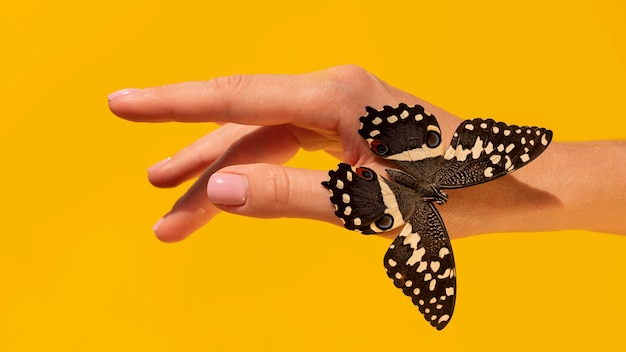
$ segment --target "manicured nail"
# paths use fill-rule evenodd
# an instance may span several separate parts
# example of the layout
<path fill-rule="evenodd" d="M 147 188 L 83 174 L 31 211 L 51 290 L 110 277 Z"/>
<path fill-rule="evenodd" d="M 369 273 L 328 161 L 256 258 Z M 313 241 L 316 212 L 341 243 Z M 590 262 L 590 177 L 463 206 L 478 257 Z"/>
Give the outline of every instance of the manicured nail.
<path fill-rule="evenodd" d="M 111 101 L 117 99 L 121 97 L 127 96 L 136 92 L 140 90 L 141 89 L 131 88 L 127 88 L 129 89 L 125 89 L 119 90 L 108 95 L 108 100 Z"/>
<path fill-rule="evenodd" d="M 243 205 L 246 201 L 248 193 L 248 185 L 247 178 L 243 175 L 223 173 L 212 174 L 208 182 L 207 189 L 207 194 L 209 199 L 212 203 L 226 205 Z"/>
<path fill-rule="evenodd" d="M 161 224 L 163 222 L 164 218 L 160 218 L 153 226 L 152 228 L 153 232 L 156 232 Z"/>
<path fill-rule="evenodd" d="M 148 168 L 148 171 L 149 173 L 154 171 L 160 168 L 166 164 L 171 160 L 171 157 L 169 157 L 156 163 Z"/>

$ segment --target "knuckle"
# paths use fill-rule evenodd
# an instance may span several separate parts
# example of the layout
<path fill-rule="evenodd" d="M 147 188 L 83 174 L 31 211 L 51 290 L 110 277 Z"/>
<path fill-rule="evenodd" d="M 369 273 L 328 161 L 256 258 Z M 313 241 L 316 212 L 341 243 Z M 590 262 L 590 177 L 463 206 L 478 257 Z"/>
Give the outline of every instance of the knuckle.
<path fill-rule="evenodd" d="M 218 92 L 225 95 L 231 95 L 236 94 L 247 87 L 252 79 L 253 76 L 245 75 L 230 75 L 228 76 L 222 76 L 211 79 L 207 82 L 209 88 Z"/>
<path fill-rule="evenodd" d="M 384 87 L 380 80 L 374 75 L 360 66 L 352 64 L 334 67 L 326 70 L 326 76 L 328 84 L 326 88 L 328 96 L 339 101 L 357 101 L 366 100 L 373 95 L 379 94 Z"/>
<path fill-rule="evenodd" d="M 268 206 L 270 206 L 273 213 L 277 214 L 282 212 L 285 208 L 289 206 L 291 194 L 290 193 L 290 181 L 286 171 L 281 168 L 276 168 L 269 176 L 267 180 L 271 186 L 271 190 L 268 194 Z"/>

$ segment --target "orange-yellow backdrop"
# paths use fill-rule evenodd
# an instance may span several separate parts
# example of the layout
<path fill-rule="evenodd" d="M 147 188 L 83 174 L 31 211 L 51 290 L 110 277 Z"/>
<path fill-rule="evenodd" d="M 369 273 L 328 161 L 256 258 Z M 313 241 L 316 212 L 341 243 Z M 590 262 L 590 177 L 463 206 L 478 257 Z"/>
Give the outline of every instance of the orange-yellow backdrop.
<path fill-rule="evenodd" d="M 120 351 L 271 350 L 446 351 L 611 350 L 623 345 L 623 327 L 626 310 L 626 237 L 577 231 L 553 233 L 493 234 L 454 241 L 460 282 L 455 320 L 441 333 L 431 328 L 385 276 L 381 261 L 389 240 L 361 236 L 331 225 L 293 219 L 257 220 L 222 214 L 188 241 L 164 245 L 154 238 L 149 228 L 185 189 L 156 190 L 147 183 L 145 168 L 213 129 L 214 125 L 135 124 L 117 119 L 107 110 L 106 94 L 124 87 L 142 87 L 240 73 L 299 73 L 346 63 L 360 64 L 387 81 L 464 117 L 489 116 L 512 122 L 539 124 L 552 128 L 559 141 L 626 138 L 624 94 L 626 78 L 626 4 L 622 1 L 530 1 L 521 3 L 406 1 L 326 1 L 303 2 L 111 0 L 103 2 L 37 0 L 4 4 L 0 10 L 2 122 L 0 126 L 1 151 L 0 351 Z M 319 153 L 302 153 L 290 164 L 331 169 L 337 161 Z"/>

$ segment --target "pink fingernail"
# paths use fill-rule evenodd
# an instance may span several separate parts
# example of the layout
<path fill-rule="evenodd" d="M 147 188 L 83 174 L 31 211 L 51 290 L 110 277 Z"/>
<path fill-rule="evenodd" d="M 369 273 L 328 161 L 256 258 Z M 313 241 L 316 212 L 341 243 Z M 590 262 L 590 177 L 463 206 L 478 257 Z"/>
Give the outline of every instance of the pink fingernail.
<path fill-rule="evenodd" d="M 121 97 L 127 96 L 136 92 L 140 90 L 141 89 L 133 88 L 127 88 L 129 89 L 125 89 L 119 90 L 108 95 L 108 100 L 111 101 L 117 99 Z"/>
<path fill-rule="evenodd" d="M 207 194 L 209 199 L 212 203 L 226 205 L 243 205 L 246 201 L 248 193 L 248 185 L 247 178 L 243 175 L 223 173 L 212 174 L 207 185 Z"/>

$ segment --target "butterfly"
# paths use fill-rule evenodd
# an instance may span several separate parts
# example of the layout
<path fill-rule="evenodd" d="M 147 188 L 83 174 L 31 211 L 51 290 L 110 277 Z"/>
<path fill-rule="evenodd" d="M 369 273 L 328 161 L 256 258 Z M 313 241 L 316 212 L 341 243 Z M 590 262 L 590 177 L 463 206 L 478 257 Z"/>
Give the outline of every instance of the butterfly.
<path fill-rule="evenodd" d="M 321 183 L 332 193 L 330 199 L 336 208 L 335 215 L 341 219 L 346 228 L 366 234 L 376 234 L 401 227 L 400 233 L 391 244 L 384 257 L 384 265 L 395 286 L 409 296 L 428 322 L 439 331 L 451 321 L 456 301 L 456 270 L 452 247 L 446 228 L 436 206 L 445 204 L 448 197 L 444 190 L 472 186 L 496 179 L 519 169 L 539 156 L 552 141 L 552 131 L 544 128 L 510 125 L 490 119 L 472 119 L 463 121 L 456 130 L 448 148 L 444 148 L 440 128 L 434 115 L 430 114 L 420 105 L 410 107 L 403 103 L 396 107 L 386 106 L 380 111 L 366 106 L 367 115 L 360 117 L 361 126 L 358 132 L 368 143 L 372 152 L 394 164 L 398 169 L 387 169 L 385 177 L 364 166 L 354 167 L 344 163 L 329 172 L 330 179 Z"/>

